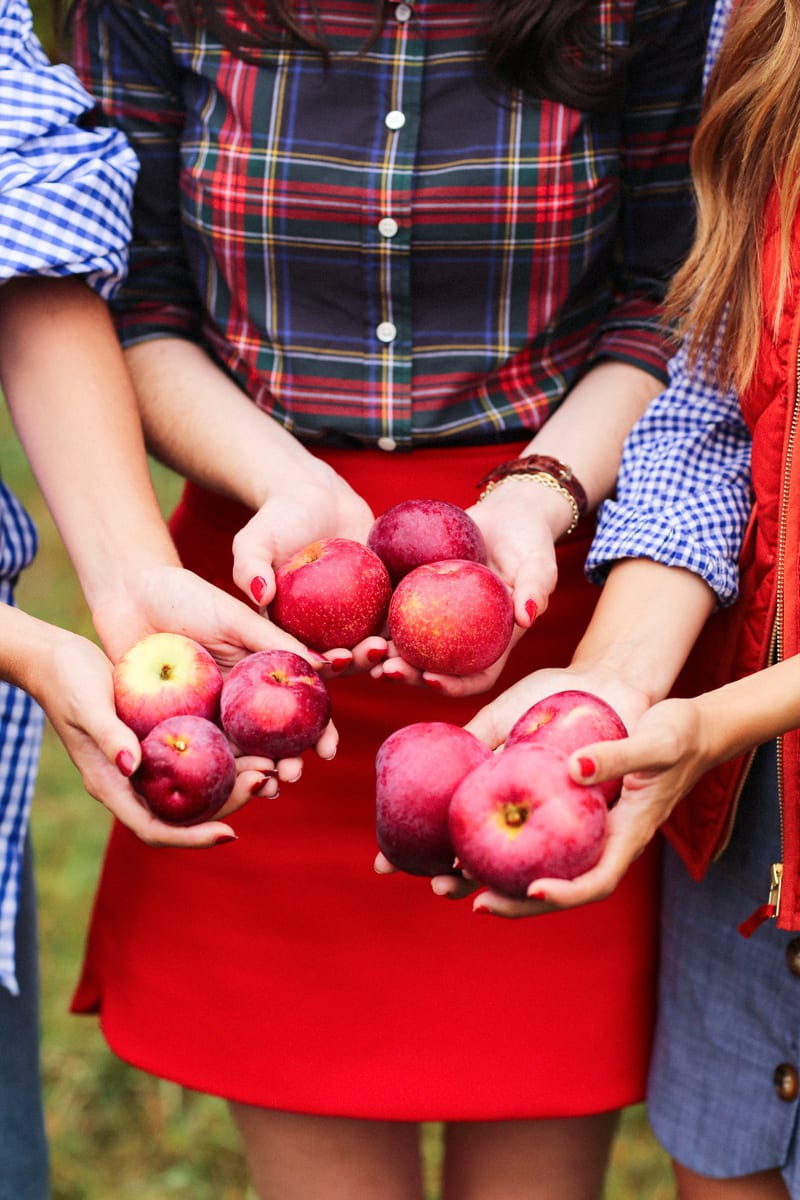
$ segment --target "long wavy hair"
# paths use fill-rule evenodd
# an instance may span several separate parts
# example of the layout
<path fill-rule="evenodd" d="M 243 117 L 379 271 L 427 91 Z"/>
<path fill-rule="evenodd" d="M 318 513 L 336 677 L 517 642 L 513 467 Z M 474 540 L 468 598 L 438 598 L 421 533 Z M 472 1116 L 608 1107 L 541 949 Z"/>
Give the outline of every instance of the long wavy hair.
<path fill-rule="evenodd" d="M 623 83 L 620 67 L 626 55 L 600 43 L 597 35 L 600 0 L 485 0 L 485 30 L 487 45 L 487 64 L 490 77 L 500 87 L 520 88 L 530 96 L 550 99 L 587 111 L 603 111 L 618 105 Z M 188 29 L 203 25 L 229 47 L 245 57 L 259 46 L 294 39 L 330 58 L 330 49 L 324 29 L 324 0 L 311 0 L 312 21 L 307 23 L 298 20 L 292 0 L 230 0 L 226 6 L 215 0 L 176 0 L 176 8 L 182 22 Z M 364 45 L 368 46 L 378 35 L 388 8 L 388 0 L 374 0 L 373 24 Z"/>
<path fill-rule="evenodd" d="M 741 0 L 709 81 L 704 110 L 693 144 L 691 159 L 697 203 L 696 235 L 690 254 L 673 279 L 665 309 L 686 336 L 691 364 L 742 390 L 752 378 L 763 318 L 761 271 L 765 204 L 776 185 L 781 229 L 781 265 L 774 318 L 776 328 L 785 301 L 789 275 L 791 230 L 800 197 L 800 0 Z"/>

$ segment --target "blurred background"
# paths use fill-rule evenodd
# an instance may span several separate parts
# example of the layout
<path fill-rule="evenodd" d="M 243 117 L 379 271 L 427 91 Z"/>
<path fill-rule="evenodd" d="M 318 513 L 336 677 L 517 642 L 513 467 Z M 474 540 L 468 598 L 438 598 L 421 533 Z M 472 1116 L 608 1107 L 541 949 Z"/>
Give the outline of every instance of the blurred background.
<path fill-rule="evenodd" d="M 94 1018 L 70 1016 L 68 1009 L 109 824 L 107 811 L 84 793 L 77 772 L 49 727 L 46 732 L 32 823 L 39 894 L 44 1090 L 52 1155 L 53 1200 L 252 1200 L 235 1133 L 224 1103 L 151 1078 L 125 1065 L 108 1051 Z M 19 587 L 19 604 L 39 616 L 94 638 L 87 612 L 59 538 L 39 496 L 4 406 L 0 406 L 0 465 L 4 479 L 20 496 L 39 524 L 41 552 Z M 651 1134 L 642 1105 L 626 1111 L 615 1145 L 604 1200 L 674 1200 L 675 1194 L 667 1159 Z M 439 1127 L 429 1124 L 423 1134 L 428 1175 L 426 1200 L 438 1200 Z M 56 55 L 51 0 L 33 0 L 37 33 L 50 54 Z M 180 480 L 158 464 L 151 464 L 164 512 L 169 512 L 179 492 Z"/>

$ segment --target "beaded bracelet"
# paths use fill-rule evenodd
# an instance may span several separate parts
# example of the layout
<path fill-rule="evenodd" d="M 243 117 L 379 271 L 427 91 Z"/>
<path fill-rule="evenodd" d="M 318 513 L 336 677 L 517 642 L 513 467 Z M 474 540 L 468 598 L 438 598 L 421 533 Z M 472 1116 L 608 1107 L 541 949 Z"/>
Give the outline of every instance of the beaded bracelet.
<path fill-rule="evenodd" d="M 572 520 L 564 536 L 573 532 L 587 508 L 587 499 L 585 491 L 568 466 L 557 459 L 548 456 L 530 455 L 501 464 L 485 476 L 477 485 L 481 490 L 477 502 L 481 501 L 502 482 L 508 479 L 527 480 L 538 482 L 556 491 L 566 499 L 572 508 L 573 515 Z"/>

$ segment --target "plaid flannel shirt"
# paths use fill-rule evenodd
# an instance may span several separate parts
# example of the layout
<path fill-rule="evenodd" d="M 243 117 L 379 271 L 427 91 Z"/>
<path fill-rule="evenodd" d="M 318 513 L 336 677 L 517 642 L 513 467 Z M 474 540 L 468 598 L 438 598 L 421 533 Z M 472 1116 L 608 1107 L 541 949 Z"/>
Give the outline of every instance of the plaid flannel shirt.
<path fill-rule="evenodd" d="M 707 16 L 701 0 L 629 0 L 596 6 L 601 36 L 608 45 L 640 47 L 628 66 L 625 106 L 613 115 L 591 116 L 555 103 L 492 94 L 483 76 L 482 4 L 447 0 L 391 4 L 375 43 L 358 54 L 373 19 L 372 0 L 326 0 L 321 9 L 335 54 L 327 66 L 316 52 L 299 46 L 260 47 L 251 63 L 228 52 L 208 31 L 183 32 L 169 0 L 80 0 L 74 63 L 108 119 L 126 132 L 141 161 L 129 279 L 115 305 L 125 343 L 171 334 L 203 341 L 255 402 L 310 444 L 409 448 L 415 445 L 502 442 L 532 435 L 590 362 L 602 356 L 625 360 L 664 378 L 667 351 L 657 323 L 664 283 L 687 249 L 693 223 L 687 156 L 699 104 Z M 297 0 L 296 15 L 308 19 L 308 0 Z"/>

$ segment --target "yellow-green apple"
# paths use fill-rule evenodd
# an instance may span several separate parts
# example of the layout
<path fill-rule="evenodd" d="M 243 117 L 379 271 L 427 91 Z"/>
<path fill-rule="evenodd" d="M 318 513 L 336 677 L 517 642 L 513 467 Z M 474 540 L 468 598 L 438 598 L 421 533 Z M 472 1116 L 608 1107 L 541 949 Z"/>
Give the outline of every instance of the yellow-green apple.
<path fill-rule="evenodd" d="M 393 592 L 388 615 L 389 634 L 397 653 L 411 665 L 419 669 L 443 674 L 463 676 L 479 672 L 495 663 L 508 648 L 514 625 L 513 606 L 509 590 L 497 574 L 487 565 L 468 560 L 454 559 L 420 565 L 403 577 Z"/>
<path fill-rule="evenodd" d="M 569 755 L 574 751 L 593 742 L 627 738 L 627 729 L 620 716 L 606 701 L 594 694 L 582 690 L 574 689 L 555 693 L 538 701 L 525 712 L 512 727 L 504 745 L 508 747 L 520 742 L 533 742 L 552 745 Z M 604 794 L 609 806 L 616 802 L 621 792 L 622 780 L 618 778 L 597 784 Z"/>
<path fill-rule="evenodd" d="M 414 723 L 397 729 L 380 746 L 376 758 L 376 829 L 378 845 L 384 856 L 397 868 L 414 875 L 454 874 L 454 852 L 449 834 L 448 819 L 449 804 L 456 787 L 469 772 L 492 756 L 491 750 L 466 729 L 446 722 L 431 721 Z"/>
<path fill-rule="evenodd" d="M 141 745 L 141 763 L 131 778 L 132 786 L 154 816 L 171 825 L 192 825 L 212 818 L 229 798 L 236 780 L 236 766 L 232 749 L 222 730 L 213 722 L 203 717 L 192 715 L 176 715 L 159 722 L 144 738 Z"/>
<path fill-rule="evenodd" d="M 173 715 L 191 714 L 217 720 L 222 686 L 222 675 L 216 662 L 207 649 L 192 639 L 178 633 L 162 632 L 146 636 L 130 648 L 118 661 L 113 670 L 113 685 L 116 710 L 121 720 L 131 728 L 141 740 L 159 722 Z"/>
<path fill-rule="evenodd" d="M 307 661 L 293 652 L 276 649 L 254 652 L 238 662 L 225 679 L 221 699 L 221 721 L 226 734 L 241 753 L 261 756 L 275 760 L 298 755 L 317 742 L 330 718 L 330 699 L 326 686 Z"/>
<path fill-rule="evenodd" d="M 488 557 L 482 531 L 464 509 L 447 501 L 436 499 L 408 499 L 393 505 L 376 519 L 368 534 L 367 545 L 384 561 L 394 586 L 409 571 L 422 564 L 449 559 L 465 559 L 485 563 Z"/>
<path fill-rule="evenodd" d="M 450 834 L 459 865 L 475 880 L 511 897 L 524 898 L 531 883 L 540 878 L 571 879 L 587 871 L 598 861 L 607 837 L 607 809 L 604 795 L 598 787 L 577 785 L 568 774 L 568 756 L 551 746 L 530 742 L 508 747 L 468 774 L 456 789 L 449 807 Z"/>
<path fill-rule="evenodd" d="M 321 653 L 337 647 L 351 648 L 368 636 L 382 632 L 391 594 L 391 582 L 386 568 L 378 556 L 364 544 L 347 538 L 329 538 L 312 542 L 282 563 L 275 571 L 275 596 L 269 608 L 270 619 L 312 649 Z"/>

